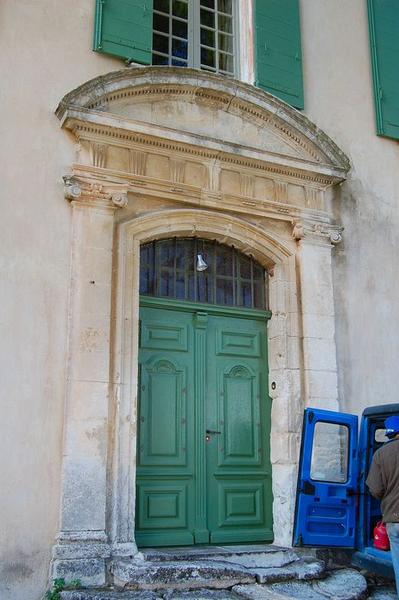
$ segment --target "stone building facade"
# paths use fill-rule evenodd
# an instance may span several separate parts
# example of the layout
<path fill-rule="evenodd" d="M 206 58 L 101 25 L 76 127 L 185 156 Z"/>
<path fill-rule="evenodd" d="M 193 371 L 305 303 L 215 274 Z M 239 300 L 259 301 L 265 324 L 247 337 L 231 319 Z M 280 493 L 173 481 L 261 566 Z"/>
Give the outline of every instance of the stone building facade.
<path fill-rule="evenodd" d="M 191 68 L 124 65 L 119 59 L 91 52 L 94 12 L 92 0 L 81 2 L 3 3 L 2 65 L 4 74 L 2 139 L 3 275 L 3 403 L 1 525 L 0 595 L 5 598 L 38 600 L 47 584 L 49 572 L 95 585 L 105 581 L 105 564 L 137 553 L 135 530 L 140 245 L 169 237 L 215 240 L 252 258 L 266 270 L 270 320 L 268 326 L 268 398 L 270 409 L 270 453 L 275 544 L 290 545 L 303 408 L 309 406 L 359 413 L 367 404 L 395 402 L 398 313 L 396 268 L 399 181 L 397 141 L 375 135 L 367 11 L 365 2 L 304 0 L 300 3 L 305 106 L 302 112 L 254 85 L 252 2 L 245 0 L 239 6 L 242 37 L 238 80 Z M 23 27 L 32 43 L 21 48 L 18 42 Z"/>

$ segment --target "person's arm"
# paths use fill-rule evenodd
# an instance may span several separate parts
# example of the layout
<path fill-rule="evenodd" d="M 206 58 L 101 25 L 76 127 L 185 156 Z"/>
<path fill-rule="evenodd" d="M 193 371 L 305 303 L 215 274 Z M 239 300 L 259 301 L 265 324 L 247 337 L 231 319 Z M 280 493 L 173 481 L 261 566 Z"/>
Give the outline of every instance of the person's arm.
<path fill-rule="evenodd" d="M 366 482 L 371 494 L 376 498 L 380 499 L 384 496 L 385 492 L 385 487 L 382 479 L 381 468 L 377 456 L 374 456 L 372 463 Z"/>

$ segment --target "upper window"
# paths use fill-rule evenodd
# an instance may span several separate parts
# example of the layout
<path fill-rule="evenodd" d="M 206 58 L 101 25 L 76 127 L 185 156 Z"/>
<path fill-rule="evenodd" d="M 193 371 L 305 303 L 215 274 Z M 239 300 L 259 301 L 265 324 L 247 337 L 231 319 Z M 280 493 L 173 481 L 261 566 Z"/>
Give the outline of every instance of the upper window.
<path fill-rule="evenodd" d="M 236 74 L 236 54 L 235 50 L 236 28 L 236 21 L 234 11 L 237 3 L 232 0 L 154 0 L 153 9 L 153 23 L 152 64 L 200 68 L 206 70 L 232 76 Z"/>
<path fill-rule="evenodd" d="M 242 70 L 251 71 L 253 58 L 256 85 L 298 108 L 303 108 L 303 95 L 299 0 L 96 0 L 94 36 L 94 51 L 120 57 L 128 63 L 198 68 L 223 75 L 239 77 L 239 55 L 241 59 Z M 253 47 L 241 48 L 244 42 L 239 37 L 238 23 L 242 17 L 248 19 L 251 13 L 253 18 Z M 251 35 L 245 35 L 246 43 L 251 43 Z"/>

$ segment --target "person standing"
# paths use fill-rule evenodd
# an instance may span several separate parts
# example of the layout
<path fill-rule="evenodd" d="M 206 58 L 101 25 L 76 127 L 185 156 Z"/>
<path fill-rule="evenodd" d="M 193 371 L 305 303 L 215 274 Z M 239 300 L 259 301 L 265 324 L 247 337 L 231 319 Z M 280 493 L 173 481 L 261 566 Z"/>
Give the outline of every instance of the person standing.
<path fill-rule="evenodd" d="M 399 596 L 399 416 L 391 416 L 386 419 L 384 423 L 386 430 L 386 435 L 389 439 L 374 455 L 366 483 L 372 495 L 381 500 L 382 519 L 386 526 L 390 542 L 392 560 L 395 576 L 397 593 Z"/>

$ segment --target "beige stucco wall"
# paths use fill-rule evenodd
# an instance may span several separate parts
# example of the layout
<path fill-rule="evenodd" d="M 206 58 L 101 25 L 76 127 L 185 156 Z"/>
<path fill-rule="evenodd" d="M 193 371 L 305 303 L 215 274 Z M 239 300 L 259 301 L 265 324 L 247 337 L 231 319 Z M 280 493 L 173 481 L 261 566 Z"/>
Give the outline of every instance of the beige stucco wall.
<path fill-rule="evenodd" d="M 0 162 L 2 166 L 1 201 L 1 357 L 0 516 L 0 598 L 18 600 L 38 600 L 45 589 L 50 553 L 58 523 L 65 369 L 71 211 L 63 196 L 61 179 L 74 159 L 75 148 L 71 137 L 60 131 L 54 110 L 62 95 L 90 78 L 121 67 L 120 61 L 91 53 L 93 0 L 51 0 L 14 2 L 3 0 L 0 7 L 1 136 Z M 396 401 L 396 358 L 398 354 L 399 292 L 395 266 L 398 241 L 399 143 L 375 136 L 366 11 L 364 0 L 302 0 L 303 53 L 306 114 L 331 136 L 353 162 L 353 171 L 335 199 L 337 216 L 345 226 L 343 242 L 335 251 L 335 281 L 340 392 L 344 408 L 357 412 L 367 404 Z"/>
<path fill-rule="evenodd" d="M 51 549 L 58 525 L 60 470 L 64 392 L 70 240 L 70 208 L 64 198 L 62 179 L 74 157 L 74 145 L 65 133 L 61 132 L 54 111 L 61 97 L 85 80 L 119 67 L 119 61 L 102 57 L 91 52 L 93 5 L 92 0 L 44 1 L 26 0 L 16 3 L 11 0 L 3 0 L 0 7 L 1 138 L 0 149 L 1 181 L 0 201 L 2 214 L 0 227 L 1 263 L 1 326 L 0 359 L 1 366 L 0 439 L 0 598 L 7 600 L 38 600 L 45 588 Z"/>
<path fill-rule="evenodd" d="M 382 403 L 398 402 L 397 387 L 397 366 L 399 351 L 399 281 L 397 274 L 397 258 L 399 239 L 399 142 L 376 136 L 368 34 L 367 6 L 364 0 L 303 0 L 302 5 L 302 34 L 306 114 L 329 134 L 351 160 L 353 168 L 336 198 L 336 215 L 345 227 L 342 244 L 335 250 L 335 299 L 339 385 L 339 393 L 343 410 L 359 413 L 366 406 Z"/>

